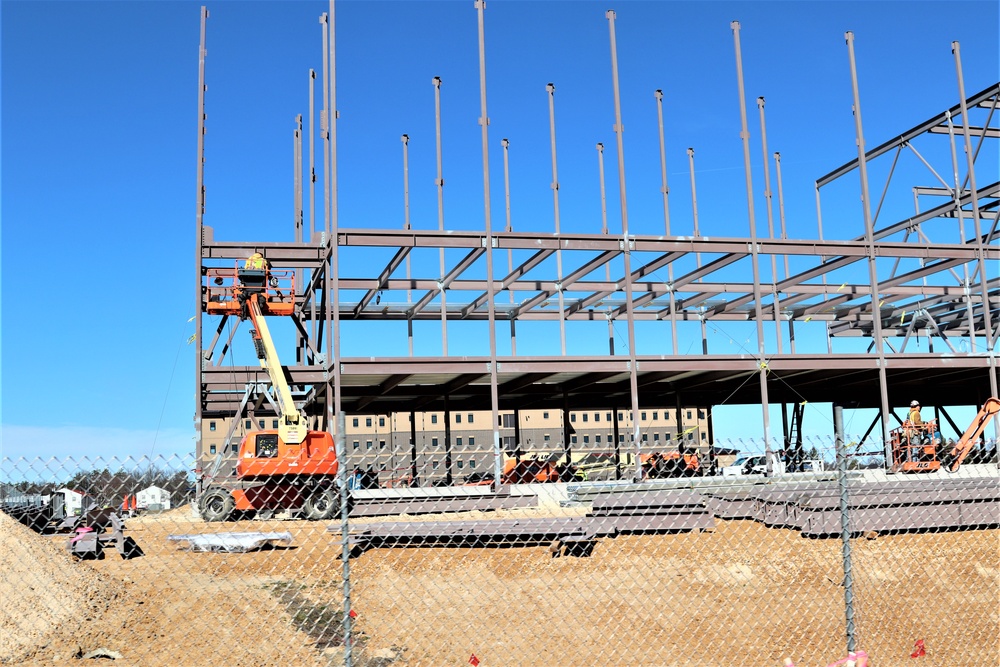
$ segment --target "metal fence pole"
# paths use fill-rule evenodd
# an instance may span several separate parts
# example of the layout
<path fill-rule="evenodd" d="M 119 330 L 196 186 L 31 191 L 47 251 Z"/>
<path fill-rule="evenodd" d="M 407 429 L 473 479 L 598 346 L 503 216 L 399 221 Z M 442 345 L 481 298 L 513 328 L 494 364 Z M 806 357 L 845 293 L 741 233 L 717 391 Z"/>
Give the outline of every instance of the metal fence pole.
<path fill-rule="evenodd" d="M 343 606 L 344 658 L 344 667 L 352 667 L 352 646 L 351 635 L 352 629 L 350 571 L 349 515 L 349 501 L 350 493 L 347 482 L 346 449 L 346 414 L 342 411 L 337 414 L 337 430 L 335 438 L 335 444 L 338 463 L 337 479 L 340 491 L 341 523 L 341 551 L 343 595 L 344 599 Z"/>
<path fill-rule="evenodd" d="M 843 414 L 843 407 L 835 404 L 833 408 L 834 412 L 835 443 L 840 501 L 841 530 L 845 600 L 845 608 L 847 649 L 849 653 L 854 651 L 856 643 L 855 634 L 852 565 L 850 536 L 851 538 L 848 494 L 847 471 L 847 460 L 844 443 Z"/>

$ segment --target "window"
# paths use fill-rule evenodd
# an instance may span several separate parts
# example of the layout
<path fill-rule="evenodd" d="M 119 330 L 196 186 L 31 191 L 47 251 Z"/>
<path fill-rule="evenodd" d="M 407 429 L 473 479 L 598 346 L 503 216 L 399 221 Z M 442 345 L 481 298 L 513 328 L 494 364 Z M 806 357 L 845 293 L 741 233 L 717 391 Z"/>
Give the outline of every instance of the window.
<path fill-rule="evenodd" d="M 643 433 L 642 432 L 641 437 L 642 442 L 648 442 L 648 433 Z"/>
<path fill-rule="evenodd" d="M 356 416 L 354 419 L 353 417 L 352 423 L 353 427 L 359 427 L 359 420 Z"/>
<path fill-rule="evenodd" d="M 432 414 L 431 417 L 431 423 L 433 424 L 437 424 L 438 421 L 437 416 L 436 414 Z"/>
<path fill-rule="evenodd" d="M 618 412 L 617 417 L 619 421 L 622 421 L 623 419 L 623 414 L 622 412 Z"/>
<path fill-rule="evenodd" d="M 248 419 L 245 422 L 245 427 L 246 429 L 250 429 L 252 426 L 252 421 Z"/>
<path fill-rule="evenodd" d="M 703 410 L 699 410 L 698 413 L 698 418 L 701 419 L 705 419 L 705 411 Z"/>
<path fill-rule="evenodd" d="M 385 418 L 380 416 L 379 419 L 379 425 L 380 427 L 384 427 L 385 425 Z"/>
<path fill-rule="evenodd" d="M 216 423 L 215 421 L 211 421 L 209 424 L 209 430 L 211 431 L 215 431 L 216 429 Z"/>
<path fill-rule="evenodd" d="M 371 417 L 367 417 L 366 420 L 366 427 L 372 427 L 372 419 Z"/>
<path fill-rule="evenodd" d="M 372 448 L 373 443 L 371 440 L 367 440 L 369 441 L 366 441 L 366 450 L 371 450 Z"/>
<path fill-rule="evenodd" d="M 582 416 L 582 420 L 583 422 L 587 422 L 588 420 L 588 416 L 590 416 L 586 413 L 583 413 Z"/>
<path fill-rule="evenodd" d="M 589 435 L 583 435 L 583 443 L 585 444 L 589 444 Z"/>
<path fill-rule="evenodd" d="M 594 420 L 595 422 L 599 422 L 600 420 L 600 415 L 599 413 L 595 413 L 594 416 Z"/>
<path fill-rule="evenodd" d="M 544 420 L 548 420 L 549 418 L 549 414 L 546 410 L 546 412 L 543 412 L 543 418 Z"/>
<path fill-rule="evenodd" d="M 572 435 L 571 438 L 571 442 L 572 444 L 576 444 L 577 442 L 577 435 Z"/>
<path fill-rule="evenodd" d="M 439 466 L 439 461 L 436 461 L 436 460 L 432 462 L 432 469 L 437 470 Z"/>
<path fill-rule="evenodd" d="M 655 421 L 658 419 L 658 412 L 655 412 L 654 410 L 652 419 Z"/>
<path fill-rule="evenodd" d="M 461 415 L 460 413 L 456 413 L 455 416 L 455 422 L 456 424 L 461 423 Z"/>
<path fill-rule="evenodd" d="M 353 443 L 353 448 L 354 450 L 358 450 L 360 446 L 360 442 L 358 440 L 354 440 Z"/>
<path fill-rule="evenodd" d="M 646 421 L 647 417 L 647 413 L 644 411 L 642 412 L 641 413 L 641 419 L 642 421 Z"/>
<path fill-rule="evenodd" d="M 472 436 L 469 437 L 468 446 L 471 448 L 475 446 L 475 438 Z"/>
<path fill-rule="evenodd" d="M 278 427 L 278 421 L 279 420 L 275 419 L 273 420 L 272 421 L 272 428 L 277 429 Z"/>
<path fill-rule="evenodd" d="M 611 422 L 612 418 L 612 413 L 608 412 L 605 416 L 606 421 Z"/>
<path fill-rule="evenodd" d="M 704 432 L 703 431 L 700 435 L 702 440 L 707 440 L 707 434 Z"/>
<path fill-rule="evenodd" d="M 550 434 L 545 433 L 543 437 L 545 442 L 549 442 L 550 440 Z"/>
<path fill-rule="evenodd" d="M 686 413 L 686 419 L 689 420 L 693 419 L 692 411 L 691 410 L 687 410 Z"/>
<path fill-rule="evenodd" d="M 658 432 L 654 432 L 653 437 L 654 442 L 658 442 L 660 439 L 660 433 Z"/>
<path fill-rule="evenodd" d="M 261 420 L 258 420 L 258 424 L 260 429 L 266 428 L 265 427 L 265 422 L 262 418 Z"/>
<path fill-rule="evenodd" d="M 689 440 L 693 440 L 694 438 L 694 432 L 690 432 L 689 434 L 688 432 L 687 439 Z"/>
<path fill-rule="evenodd" d="M 432 447 L 437 447 L 438 445 L 438 439 L 437 437 L 433 437 L 432 440 Z"/>
<path fill-rule="evenodd" d="M 476 463 L 475 459 L 470 459 L 469 462 L 469 467 L 470 469 L 474 469 L 476 467 Z"/>
<path fill-rule="evenodd" d="M 461 447 L 462 445 L 462 437 L 456 437 L 456 447 Z"/>
<path fill-rule="evenodd" d="M 215 444 L 211 444 L 213 445 L 210 445 L 210 454 L 216 454 L 217 452 L 217 448 Z"/>
<path fill-rule="evenodd" d="M 570 421 L 574 423 L 576 422 L 576 415 L 572 413 L 571 413 L 570 417 Z"/>
<path fill-rule="evenodd" d="M 624 443 L 625 439 L 625 438 L 624 434 L 620 434 L 619 437 L 619 443 Z"/>
<path fill-rule="evenodd" d="M 474 417 L 473 413 L 468 413 L 467 416 L 467 423 L 474 423 Z"/>
<path fill-rule="evenodd" d="M 601 435 L 595 435 L 595 442 L 596 444 L 600 444 L 601 442 Z"/>
<path fill-rule="evenodd" d="M 386 446 L 386 441 L 384 440 L 380 440 L 379 444 L 379 448 L 384 450 Z"/>
<path fill-rule="evenodd" d="M 464 463 L 462 460 L 458 460 L 456 464 L 458 469 L 463 469 L 464 467 Z"/>

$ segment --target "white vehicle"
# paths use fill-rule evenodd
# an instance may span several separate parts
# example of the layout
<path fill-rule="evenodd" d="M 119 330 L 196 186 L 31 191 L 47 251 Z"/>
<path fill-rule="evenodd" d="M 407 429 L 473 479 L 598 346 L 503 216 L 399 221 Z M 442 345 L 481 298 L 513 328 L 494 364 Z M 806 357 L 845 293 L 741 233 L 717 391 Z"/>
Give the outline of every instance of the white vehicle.
<path fill-rule="evenodd" d="M 761 454 L 757 455 L 748 453 L 741 453 L 731 466 L 722 467 L 721 472 L 722 476 L 738 476 L 765 475 L 767 469 L 765 455 Z M 814 459 L 802 460 L 801 472 L 820 472 L 824 470 L 822 461 Z M 787 474 L 786 465 L 777 454 L 772 453 L 772 475 Z"/>

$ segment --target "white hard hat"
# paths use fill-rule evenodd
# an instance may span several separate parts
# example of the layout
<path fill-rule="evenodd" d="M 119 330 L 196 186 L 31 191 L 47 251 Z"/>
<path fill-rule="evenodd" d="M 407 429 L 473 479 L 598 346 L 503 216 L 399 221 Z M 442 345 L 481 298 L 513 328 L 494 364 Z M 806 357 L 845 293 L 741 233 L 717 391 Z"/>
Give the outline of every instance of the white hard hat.
<path fill-rule="evenodd" d="M 914 400 L 910 402 L 910 407 L 919 407 L 920 405 L 918 401 Z"/>

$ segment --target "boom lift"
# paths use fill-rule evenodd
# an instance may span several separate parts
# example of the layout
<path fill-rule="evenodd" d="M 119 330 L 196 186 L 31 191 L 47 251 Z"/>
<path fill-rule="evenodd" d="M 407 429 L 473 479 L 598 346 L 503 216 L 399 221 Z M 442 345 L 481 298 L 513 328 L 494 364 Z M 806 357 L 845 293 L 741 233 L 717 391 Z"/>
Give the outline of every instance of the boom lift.
<path fill-rule="evenodd" d="M 210 287 L 206 312 L 237 315 L 252 322 L 251 334 L 260 364 L 270 377 L 278 419 L 278 429 L 252 431 L 244 436 L 238 447 L 235 476 L 227 478 L 218 478 L 219 464 L 214 468 L 205 481 L 198 506 L 205 521 L 225 521 L 237 512 L 267 516 L 276 511 L 301 510 L 308 520 L 326 520 L 332 518 L 340 512 L 340 493 L 336 478 L 338 467 L 333 438 L 329 432 L 309 430 L 306 417 L 296 406 L 266 322 L 265 314 L 286 315 L 292 312 L 289 302 L 294 296 L 294 278 L 287 299 L 278 288 L 278 279 L 268 268 L 260 269 L 238 269 L 232 287 L 225 290 Z"/>
<path fill-rule="evenodd" d="M 977 439 L 982 433 L 991 419 L 1000 411 L 1000 401 L 996 398 L 988 398 L 976 417 L 959 440 L 944 457 L 943 465 L 948 472 L 956 472 L 973 447 Z"/>

